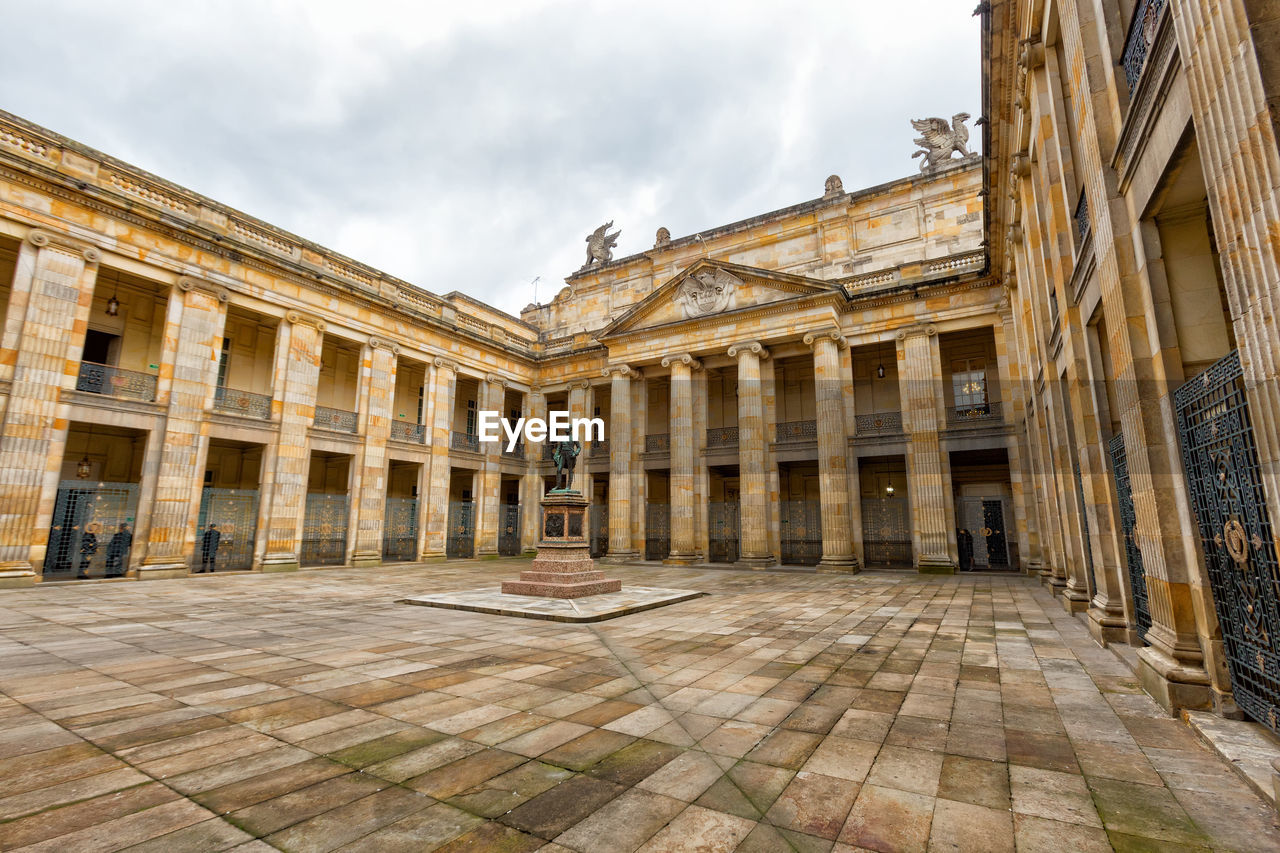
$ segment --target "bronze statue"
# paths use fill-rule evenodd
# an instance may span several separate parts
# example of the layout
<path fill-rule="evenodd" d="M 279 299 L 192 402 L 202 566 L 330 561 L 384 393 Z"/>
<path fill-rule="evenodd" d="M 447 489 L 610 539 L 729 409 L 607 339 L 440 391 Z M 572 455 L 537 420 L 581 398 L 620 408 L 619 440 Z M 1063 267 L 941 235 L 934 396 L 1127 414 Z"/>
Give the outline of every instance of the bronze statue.
<path fill-rule="evenodd" d="M 582 450 L 579 442 L 566 440 L 555 443 L 553 450 L 553 460 L 556 466 L 556 485 L 555 490 L 568 491 L 572 483 L 573 470 L 576 464 L 576 458 Z M 560 483 L 563 474 L 563 487 Z"/>

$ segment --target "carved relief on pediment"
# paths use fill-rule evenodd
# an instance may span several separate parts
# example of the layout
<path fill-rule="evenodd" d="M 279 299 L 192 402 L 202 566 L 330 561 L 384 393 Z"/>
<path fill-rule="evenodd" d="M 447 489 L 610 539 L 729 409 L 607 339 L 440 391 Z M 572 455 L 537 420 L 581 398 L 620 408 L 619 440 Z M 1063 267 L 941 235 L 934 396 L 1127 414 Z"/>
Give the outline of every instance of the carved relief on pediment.
<path fill-rule="evenodd" d="M 698 271 L 681 282 L 673 294 L 673 301 L 680 306 L 684 318 L 689 319 L 716 314 L 734 307 L 735 290 L 744 283 L 735 276 L 720 268 L 709 268 Z"/>

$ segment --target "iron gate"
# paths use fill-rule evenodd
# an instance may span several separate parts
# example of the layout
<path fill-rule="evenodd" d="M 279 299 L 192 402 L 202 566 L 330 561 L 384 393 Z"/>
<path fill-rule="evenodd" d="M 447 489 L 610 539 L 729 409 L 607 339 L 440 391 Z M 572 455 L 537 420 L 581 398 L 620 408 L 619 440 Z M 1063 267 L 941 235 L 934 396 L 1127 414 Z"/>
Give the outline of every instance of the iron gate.
<path fill-rule="evenodd" d="M 609 535 L 609 524 L 608 505 L 604 503 L 593 503 L 589 508 L 589 549 L 592 557 L 601 557 L 606 555 L 608 551 Z"/>
<path fill-rule="evenodd" d="M 470 502 L 450 502 L 449 507 L 446 546 L 446 556 L 450 558 L 468 558 L 474 556 L 475 523 L 474 514 L 474 504 Z"/>
<path fill-rule="evenodd" d="M 663 560 L 670 554 L 670 509 L 669 504 L 646 503 L 645 560 Z"/>
<path fill-rule="evenodd" d="M 300 565 L 343 565 L 346 559 L 347 529 L 349 521 L 349 504 L 347 495 L 309 493 L 306 497 L 306 505 L 300 554 Z"/>
<path fill-rule="evenodd" d="M 521 554 L 520 535 L 520 523 L 521 513 L 519 504 L 502 504 L 499 508 L 498 554 L 506 556 L 515 556 Z"/>
<path fill-rule="evenodd" d="M 205 488 L 202 493 L 193 562 L 193 569 L 226 570 L 245 570 L 252 569 L 259 503 L 259 492 L 254 490 Z M 210 523 L 215 525 L 219 536 L 215 555 L 206 555 L 204 544 Z"/>
<path fill-rule="evenodd" d="M 909 508 L 906 498 L 887 498 L 866 498 L 862 500 L 863 540 L 864 563 L 868 566 L 893 567 L 912 566 L 912 537 L 909 522 Z"/>
<path fill-rule="evenodd" d="M 730 563 L 738 561 L 740 554 L 740 504 L 735 502 L 716 502 L 708 504 L 709 562 Z"/>
<path fill-rule="evenodd" d="M 1080 508 L 1085 556 L 1085 563 L 1088 575 L 1089 588 L 1088 592 L 1091 598 L 1097 594 L 1097 586 L 1095 570 L 1091 546 L 1091 536 L 1081 469 L 1077 460 L 1074 469 L 1077 491 Z"/>
<path fill-rule="evenodd" d="M 962 553 L 961 568 L 967 570 L 1002 570 L 1010 567 L 1010 561 L 1006 528 L 1006 516 L 1005 503 L 1002 498 L 971 497 L 959 499 L 958 514 L 961 526 L 957 532 L 958 547 Z M 967 554 L 968 560 L 962 559 Z"/>
<path fill-rule="evenodd" d="M 816 565 L 822 558 L 822 540 L 820 503 L 816 501 L 785 501 L 780 504 L 781 514 L 781 563 L 793 565 Z"/>
<path fill-rule="evenodd" d="M 1146 634 L 1151 625 L 1151 620 L 1144 569 L 1141 554 L 1134 536 L 1135 515 L 1123 433 L 1119 433 L 1110 440 L 1109 447 L 1112 463 L 1127 566 L 1138 636 L 1145 640 Z"/>
<path fill-rule="evenodd" d="M 411 562 L 417 559 L 418 521 L 419 501 L 415 498 L 401 498 L 387 497 L 385 506 L 383 536 L 382 559 L 386 562 Z"/>
<path fill-rule="evenodd" d="M 1232 353 L 1174 392 L 1179 431 L 1191 500 L 1196 512 L 1202 546 L 1236 702 L 1247 714 L 1275 730 L 1280 730 L 1280 573 L 1244 388 L 1238 352 Z"/>
<path fill-rule="evenodd" d="M 60 575 L 80 577 L 118 575 L 127 571 L 137 504 L 137 484 L 102 482 L 92 484 L 77 479 L 60 482 L 42 574 L 47 577 Z M 122 537 L 121 524 L 127 525 Z"/>

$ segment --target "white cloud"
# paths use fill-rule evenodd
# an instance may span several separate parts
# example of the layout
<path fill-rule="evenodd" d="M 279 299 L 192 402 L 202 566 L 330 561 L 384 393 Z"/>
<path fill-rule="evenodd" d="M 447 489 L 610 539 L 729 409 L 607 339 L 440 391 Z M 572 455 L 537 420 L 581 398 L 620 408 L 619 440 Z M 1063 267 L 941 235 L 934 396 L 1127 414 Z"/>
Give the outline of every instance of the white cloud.
<path fill-rule="evenodd" d="M 493 0 L 484 4 L 291 0 L 85 3 L 53 0 L 5 11 L 12 38 L 0 58 L 0 104 L 19 115 L 439 293 L 458 288 L 515 313 L 533 297 L 528 282 L 540 274 L 544 300 L 582 263 L 583 235 L 610 218 L 623 230 L 618 255 L 646 249 L 660 224 L 680 236 L 819 196 L 826 175 L 838 172 L 849 190 L 912 173 L 910 118 L 980 111 L 978 26 L 968 4 L 948 0 L 745 2 L 577 2 Z"/>

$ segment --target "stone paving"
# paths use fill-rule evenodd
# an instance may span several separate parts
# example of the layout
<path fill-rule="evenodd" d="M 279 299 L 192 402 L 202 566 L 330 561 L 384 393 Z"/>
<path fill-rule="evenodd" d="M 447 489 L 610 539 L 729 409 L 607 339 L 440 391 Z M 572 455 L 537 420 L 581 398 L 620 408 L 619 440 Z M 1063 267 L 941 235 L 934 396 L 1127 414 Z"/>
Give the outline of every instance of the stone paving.
<path fill-rule="evenodd" d="M 710 596 L 598 624 L 573 625 L 395 604 L 407 595 L 491 585 L 526 565 L 510 561 L 47 587 L 0 595 L 0 848 L 7 850 L 575 851 L 1130 850 L 1280 850 L 1276 814 L 1180 722 L 1163 716 L 1117 656 L 1100 649 L 1037 583 L 1021 577 L 844 576 L 611 566 L 625 582 L 705 590 Z"/>

